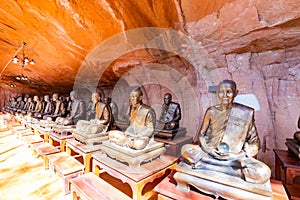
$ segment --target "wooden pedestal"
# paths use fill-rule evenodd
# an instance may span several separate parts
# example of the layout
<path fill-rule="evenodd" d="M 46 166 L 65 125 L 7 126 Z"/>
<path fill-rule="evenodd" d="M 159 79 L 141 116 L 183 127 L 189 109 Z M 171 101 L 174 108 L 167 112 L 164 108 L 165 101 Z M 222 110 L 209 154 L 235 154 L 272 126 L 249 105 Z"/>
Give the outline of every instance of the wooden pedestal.
<path fill-rule="evenodd" d="M 122 200 L 127 200 L 132 199 L 128 197 L 128 196 L 121 192 L 117 189 L 94 174 L 91 172 L 76 178 L 70 180 L 71 186 L 71 191 L 73 198 L 74 199 L 91 200 L 109 199 Z"/>
<path fill-rule="evenodd" d="M 282 180 L 284 184 L 293 184 L 293 181 L 294 177 L 299 176 L 300 176 L 300 160 L 293 154 L 285 150 L 282 150 L 274 149 L 275 157 L 275 179 L 278 180 Z M 281 178 L 281 169 L 283 169 L 285 178 Z"/>
<path fill-rule="evenodd" d="M 70 155 L 72 155 L 72 151 L 83 157 L 84 165 L 85 168 L 84 173 L 87 173 L 92 171 L 91 168 L 91 159 L 92 153 L 95 153 L 101 151 L 101 145 L 94 145 L 90 147 L 89 147 L 77 141 L 73 138 L 71 138 L 66 140 L 66 152 Z"/>
<path fill-rule="evenodd" d="M 181 199 L 190 200 L 196 200 L 201 199 L 206 200 L 210 200 L 214 199 L 213 197 L 203 194 L 197 191 L 192 191 L 192 190 L 188 192 L 180 190 L 176 188 L 176 181 L 170 176 L 168 177 L 167 177 L 162 181 L 155 187 L 155 190 L 158 194 L 158 200 L 177 200 Z M 282 184 L 280 181 L 272 180 L 270 180 L 272 189 L 272 199 L 275 200 L 288 200 L 288 197 Z"/>
<path fill-rule="evenodd" d="M 65 135 L 59 134 L 55 132 L 50 132 L 49 135 L 49 143 L 54 146 L 54 141 L 58 142 L 60 146 L 59 145 L 60 149 L 61 152 L 65 152 L 66 150 L 65 151 L 66 143 L 66 139 L 69 139 L 74 137 L 71 135 Z"/>
<path fill-rule="evenodd" d="M 102 153 L 97 153 L 92 155 L 93 159 L 92 161 L 94 174 L 95 173 L 98 177 L 100 172 L 106 172 L 112 176 L 118 179 L 122 180 L 122 182 L 129 184 L 132 190 L 132 199 L 137 200 L 144 199 L 154 195 L 154 190 L 152 190 L 148 193 L 143 196 L 142 191 L 146 184 L 152 182 L 156 179 L 161 177 L 165 175 L 166 171 L 169 169 L 175 169 L 176 165 L 177 158 L 170 156 L 166 155 L 162 155 L 161 158 L 155 160 L 151 162 L 141 165 L 140 168 L 131 168 L 124 164 L 112 159 L 108 157 Z"/>
<path fill-rule="evenodd" d="M 43 139 L 40 137 L 36 135 L 27 135 L 29 136 L 25 136 L 20 139 L 22 140 L 26 143 L 25 144 L 29 146 L 35 143 L 43 142 Z"/>
<path fill-rule="evenodd" d="M 84 167 L 81 163 L 71 156 L 69 155 L 65 152 L 59 152 L 61 153 L 52 154 L 48 156 L 49 162 L 49 167 L 51 171 L 55 172 L 60 176 L 62 177 L 64 184 L 64 193 L 69 195 L 70 191 L 70 179 L 83 175 Z"/>
<path fill-rule="evenodd" d="M 166 154 L 176 157 L 180 157 L 181 155 L 181 147 L 186 144 L 191 144 L 192 142 L 192 137 L 188 136 L 183 136 L 185 137 L 180 137 L 176 138 L 176 136 L 173 140 L 158 138 L 154 138 L 154 140 L 158 142 L 162 142 L 165 143 L 166 150 Z"/>
<path fill-rule="evenodd" d="M 31 147 L 34 153 L 37 157 L 40 156 L 44 159 L 44 168 L 46 169 L 50 168 L 49 167 L 48 155 L 53 154 L 60 152 L 59 149 L 53 146 L 46 142 L 42 142 L 33 144 L 32 145 Z"/>

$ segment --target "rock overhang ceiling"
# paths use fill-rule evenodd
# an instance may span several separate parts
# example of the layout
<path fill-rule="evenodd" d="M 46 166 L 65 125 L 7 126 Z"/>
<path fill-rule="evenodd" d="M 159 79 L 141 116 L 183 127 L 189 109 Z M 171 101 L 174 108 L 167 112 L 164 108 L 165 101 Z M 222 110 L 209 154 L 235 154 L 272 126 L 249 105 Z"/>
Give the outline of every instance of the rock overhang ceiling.
<path fill-rule="evenodd" d="M 8 0 L 1 2 L 0 15 L 0 70 L 4 72 L 0 76 L 0 86 L 5 88 L 5 84 L 15 83 L 19 86 L 12 89 L 21 93 L 41 94 L 54 92 L 67 93 L 72 89 L 75 79 L 83 61 L 90 52 L 101 43 L 117 34 L 136 29 L 150 27 L 164 28 L 176 30 L 190 36 L 197 41 L 201 41 L 203 45 L 218 65 L 224 65 L 224 55 L 232 53 L 259 52 L 277 49 L 284 49 L 296 46 L 300 43 L 299 30 L 299 1 L 272 2 L 271 0 L 264 1 L 260 0 L 188 0 L 176 0 L 154 1 L 147 0 L 123 1 L 106 0 L 92 1 L 81 1 L 59 0 L 39 1 L 35 0 L 25 1 Z M 139 55 L 135 52 L 127 54 L 114 62 L 100 80 L 99 85 L 103 84 L 104 87 L 113 86 L 120 76 L 113 73 L 113 64 L 125 59 L 128 66 L 123 68 L 123 73 L 130 69 L 132 64 L 143 60 L 148 61 L 157 50 L 141 50 Z M 26 82 L 19 81 L 14 78 L 21 74 L 21 66 L 13 63 L 7 64 L 24 41 L 28 43 L 24 48 L 25 54 L 36 61 L 35 65 L 29 65 L 24 68 L 24 74 L 30 79 Z M 173 63 L 184 61 L 175 56 Z M 153 63 L 161 61 L 152 60 Z M 167 58 L 167 62 L 173 58 Z"/>
<path fill-rule="evenodd" d="M 180 29 L 182 23 L 189 21 L 196 21 L 213 12 L 232 0 L 220 0 L 210 1 L 196 0 L 188 1 L 166 0 L 162 1 L 140 0 L 125 1 L 103 0 L 96 1 L 78 0 L 74 1 L 66 0 L 50 0 L 44 1 L 32 0 L 28 1 L 9 0 L 1 2 L 0 15 L 0 70 L 2 71 L 0 83 L 3 88 L 6 84 L 15 83 L 18 87 L 12 89 L 21 93 L 44 93 L 57 91 L 63 93 L 69 92 L 72 88 L 77 72 L 88 53 L 103 41 L 118 33 L 133 29 L 147 27 L 172 28 Z M 35 60 L 36 65 L 29 65 L 24 67 L 24 74 L 30 79 L 26 82 L 16 80 L 15 77 L 21 74 L 21 64 L 9 63 L 14 54 L 21 46 L 23 41 L 27 43 L 24 49 L 25 55 Z"/>

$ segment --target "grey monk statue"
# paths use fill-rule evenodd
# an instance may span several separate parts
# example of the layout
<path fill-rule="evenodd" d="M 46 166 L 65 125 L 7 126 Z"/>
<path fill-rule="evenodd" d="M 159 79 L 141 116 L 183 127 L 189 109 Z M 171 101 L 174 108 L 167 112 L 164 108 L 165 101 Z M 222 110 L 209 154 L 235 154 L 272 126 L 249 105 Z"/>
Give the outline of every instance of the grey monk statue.
<path fill-rule="evenodd" d="M 181 118 L 181 109 L 179 104 L 174 102 L 172 102 L 172 96 L 170 93 L 166 93 L 164 96 L 164 102 L 162 106 L 161 114 L 159 120 L 157 124 L 157 128 L 162 129 L 171 130 L 175 129 L 179 127 L 179 122 Z"/>
<path fill-rule="evenodd" d="M 181 153 L 185 162 L 181 162 L 177 167 L 177 172 L 174 176 L 179 186 L 192 183 L 197 188 L 205 192 L 221 195 L 226 198 L 269 199 L 270 191 L 262 186 L 270 179 L 271 171 L 267 165 L 253 157 L 257 155 L 260 147 L 260 142 L 254 121 L 254 109 L 240 104 L 232 103 L 237 93 L 236 83 L 231 80 L 224 80 L 218 85 L 217 96 L 220 100 L 220 104 L 208 108 L 206 112 L 199 132 L 195 135 L 193 144 L 188 144 L 182 147 Z M 212 188 L 206 188 L 212 182 L 221 184 Z M 263 188 L 258 191 L 252 188 L 257 185 Z M 207 184 L 203 181 L 206 177 L 212 181 Z M 229 187 L 234 184 L 238 188 Z M 205 177 L 205 173 L 210 175 Z"/>

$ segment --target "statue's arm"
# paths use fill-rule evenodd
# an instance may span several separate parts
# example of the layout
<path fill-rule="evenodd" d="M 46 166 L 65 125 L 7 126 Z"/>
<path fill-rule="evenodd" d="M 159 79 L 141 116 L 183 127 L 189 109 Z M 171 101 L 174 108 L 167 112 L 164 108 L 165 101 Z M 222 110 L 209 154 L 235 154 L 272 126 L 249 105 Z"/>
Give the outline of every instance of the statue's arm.
<path fill-rule="evenodd" d="M 145 123 L 145 130 L 141 133 L 139 133 L 143 135 L 141 136 L 144 136 L 151 137 L 154 131 L 154 130 L 156 119 L 155 111 L 152 109 L 151 108 L 147 114 L 146 120 Z"/>
<path fill-rule="evenodd" d="M 247 156 L 248 157 L 254 157 L 258 153 L 260 146 L 260 140 L 257 133 L 256 127 L 254 121 L 254 117 L 252 121 L 252 122 L 248 130 L 248 132 L 246 140 L 244 145 L 243 150 Z"/>
<path fill-rule="evenodd" d="M 200 138 L 202 138 L 202 143 L 206 143 L 205 140 L 204 136 L 205 136 L 207 130 L 208 130 L 210 123 L 212 115 L 212 111 L 211 108 L 208 108 L 204 116 L 204 118 L 202 122 L 202 124 L 200 128 L 195 135 L 193 139 L 193 144 L 200 144 Z"/>
<path fill-rule="evenodd" d="M 177 104 L 177 107 L 175 111 L 176 113 L 174 118 L 173 121 L 177 121 L 181 120 L 181 111 L 180 104 Z"/>
<path fill-rule="evenodd" d="M 111 119 L 111 114 L 112 116 L 111 110 L 109 106 L 105 106 L 104 110 L 103 111 L 103 117 L 104 121 L 103 119 L 103 124 L 106 125 L 110 123 Z"/>
<path fill-rule="evenodd" d="M 86 106 L 85 108 L 85 103 L 82 101 L 79 102 L 78 110 L 77 114 L 74 114 L 76 115 L 72 118 L 77 119 L 82 118 L 84 116 L 86 109 L 85 111 Z"/>

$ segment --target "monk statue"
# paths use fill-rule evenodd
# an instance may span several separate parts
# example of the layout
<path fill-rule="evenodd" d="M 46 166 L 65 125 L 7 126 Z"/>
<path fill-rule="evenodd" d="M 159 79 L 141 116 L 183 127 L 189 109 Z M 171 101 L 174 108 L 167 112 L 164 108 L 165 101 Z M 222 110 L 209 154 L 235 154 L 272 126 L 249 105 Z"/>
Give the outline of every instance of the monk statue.
<path fill-rule="evenodd" d="M 65 126 L 70 125 L 77 125 L 75 124 L 79 121 L 78 120 L 86 119 L 85 118 L 86 111 L 85 102 L 81 99 L 80 98 L 75 90 L 74 90 L 70 93 L 70 97 L 72 102 L 72 107 L 71 111 L 70 116 L 69 116 L 65 118 L 60 117 L 56 119 L 56 123 L 61 124 Z M 62 104 L 66 105 L 63 103 L 62 103 Z"/>
<path fill-rule="evenodd" d="M 166 93 L 164 96 L 164 102 L 162 106 L 160 118 L 159 119 L 156 128 L 158 129 L 173 130 L 178 128 L 179 126 L 179 122 L 181 118 L 181 111 L 180 104 L 173 102 L 172 101 L 172 96 L 170 93 Z"/>
<path fill-rule="evenodd" d="M 45 105 L 44 105 L 45 107 L 43 111 L 44 112 L 39 112 L 36 116 L 36 118 L 41 119 L 44 117 L 42 116 L 48 115 L 52 115 L 54 113 L 55 109 L 55 105 L 51 100 L 50 102 L 50 98 L 49 95 L 45 95 L 44 97 Z"/>
<path fill-rule="evenodd" d="M 35 101 L 35 107 L 32 113 L 34 118 L 37 118 L 38 114 L 44 110 L 44 105 L 40 99 L 39 96 L 35 95 L 33 100 Z"/>
<path fill-rule="evenodd" d="M 117 131 L 113 131 L 109 132 L 109 140 L 120 146 L 126 146 L 132 149 L 140 150 L 146 147 L 153 135 L 154 131 L 155 124 L 156 118 L 155 112 L 150 106 L 143 104 L 142 100 L 143 94 L 141 89 L 138 88 L 131 91 L 129 100 L 131 105 L 130 110 L 130 124 L 128 128 L 127 128 L 125 132 Z"/>
<path fill-rule="evenodd" d="M 26 110 L 25 108 L 22 112 L 23 115 L 29 114 L 34 111 L 35 105 L 33 100 L 32 97 L 28 97 L 27 100 Z"/>
<path fill-rule="evenodd" d="M 294 138 L 297 142 L 298 143 L 300 144 L 300 131 L 298 131 L 294 133 Z M 300 129 L 300 117 L 299 115 L 298 122 L 298 129 Z"/>
<path fill-rule="evenodd" d="M 118 117 L 119 113 L 117 104 L 114 102 L 111 101 L 113 100 L 109 97 L 105 97 L 107 98 L 104 98 L 104 103 L 108 104 L 111 108 L 113 117 L 114 120 L 118 120 Z"/>
<path fill-rule="evenodd" d="M 210 190 L 212 194 L 214 189 L 225 189 L 224 184 L 219 188 L 213 188 L 207 189 L 202 182 L 202 178 L 194 182 L 197 170 L 202 170 L 211 175 L 208 177 L 211 179 L 223 177 L 221 174 L 214 177 L 215 172 L 222 174 L 226 177 L 235 177 L 243 183 L 260 184 L 266 183 L 270 178 L 271 172 L 269 167 L 262 162 L 254 158 L 258 153 L 260 146 L 260 142 L 254 121 L 254 109 L 244 105 L 233 102 L 237 92 L 236 83 L 231 80 L 224 80 L 218 85 L 217 96 L 220 100 L 220 104 L 208 108 L 205 114 L 200 130 L 195 136 L 192 144 L 184 145 L 181 150 L 182 158 L 185 160 L 177 168 L 178 173 L 174 178 L 178 181 L 178 185 L 181 185 L 181 182 L 192 182 L 195 187 L 204 189 L 204 191 Z M 185 179 L 185 173 L 190 174 L 194 174 L 191 179 Z M 236 183 L 239 187 L 245 184 Z M 219 182 L 226 182 L 225 178 Z M 233 196 L 225 196 L 226 199 Z M 250 186 L 245 186 L 246 190 Z M 198 177 L 202 177 L 199 173 Z"/>
<path fill-rule="evenodd" d="M 52 100 L 55 106 L 55 108 L 54 112 L 51 113 L 53 114 L 45 114 L 43 118 L 44 119 L 55 121 L 57 118 L 62 117 L 62 118 L 66 117 L 66 107 L 64 103 L 60 100 L 59 99 L 59 95 L 56 93 L 55 92 L 52 96 Z"/>
<path fill-rule="evenodd" d="M 94 92 L 91 97 L 92 101 L 92 102 L 95 106 L 95 117 L 89 121 L 85 120 L 79 120 L 76 127 L 76 132 L 78 132 L 88 134 L 94 134 L 102 132 L 102 131 L 106 132 L 110 130 L 111 126 L 112 119 L 112 115 L 111 108 L 106 104 L 102 102 L 101 101 L 101 94 L 98 92 Z"/>

